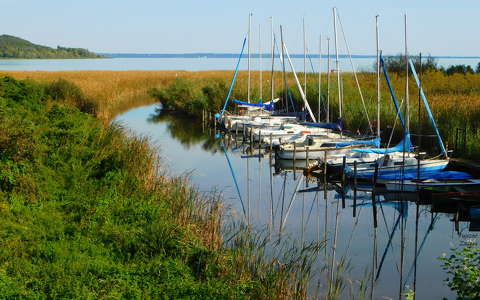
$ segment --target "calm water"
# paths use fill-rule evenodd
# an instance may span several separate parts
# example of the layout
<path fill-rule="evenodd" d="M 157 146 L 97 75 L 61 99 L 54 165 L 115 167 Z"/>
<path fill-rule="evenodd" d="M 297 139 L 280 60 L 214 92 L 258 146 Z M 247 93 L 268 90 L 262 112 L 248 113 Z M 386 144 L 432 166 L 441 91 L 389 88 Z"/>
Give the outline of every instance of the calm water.
<path fill-rule="evenodd" d="M 52 71 L 71 70 L 185 70 L 189 71 L 210 70 L 233 70 L 237 60 L 233 58 L 112 58 L 110 59 L 55 59 L 51 60 L 47 59 L 0 59 L 0 70 Z M 480 59 L 438 59 L 439 65 L 448 67 L 453 64 L 466 64 L 475 68 L 480 61 Z M 374 58 L 354 58 L 353 63 L 356 70 L 373 71 Z M 298 72 L 303 71 L 303 58 L 293 58 L 294 69 Z M 340 62 L 340 69 L 348 72 L 353 70 L 348 59 L 342 59 Z M 319 63 L 317 58 L 307 62 L 307 72 L 311 72 L 313 64 L 313 70 L 317 71 Z M 261 66 L 263 70 L 271 70 L 271 61 L 268 59 L 263 59 Z M 251 66 L 252 70 L 258 70 L 260 67 L 260 60 L 255 58 L 251 60 Z M 240 65 L 240 69 L 247 70 L 247 61 L 244 57 Z M 325 58 L 320 66 L 324 72 L 327 70 L 327 63 Z M 275 69 L 281 70 L 281 64 L 277 58 Z M 334 63 L 333 58 L 331 63 L 332 69 Z M 290 70 L 289 65 L 286 70 Z"/>
<path fill-rule="evenodd" d="M 278 234 L 283 219 L 282 235 L 290 238 L 292 243 L 326 241 L 327 246 L 317 258 L 315 267 L 319 270 L 329 266 L 333 252 L 332 245 L 336 233 L 337 237 L 336 260 L 347 259 L 349 268 L 340 275 L 346 281 L 345 297 L 348 297 L 349 286 L 356 288 L 363 279 L 370 288 L 372 268 L 379 277 L 374 283 L 374 299 L 398 299 L 400 288 L 405 291 L 412 289 L 415 271 L 417 279 L 416 283 L 417 299 L 456 299 L 444 282 L 447 276 L 441 267 L 438 258 L 444 253 L 449 253 L 450 249 L 470 243 L 476 243 L 480 240 L 479 225 L 468 218 L 468 209 L 459 215 L 460 222 L 456 225 L 453 221 L 458 202 L 436 202 L 419 205 L 410 201 L 400 201 L 400 195 L 377 194 L 377 228 L 374 228 L 372 197 L 369 191 L 358 191 L 355 207 L 352 190 L 348 190 L 343 195 L 330 184 L 325 186 L 313 178 L 305 178 L 301 172 L 294 173 L 287 164 L 282 166 L 268 155 L 260 159 L 243 153 L 241 143 L 232 139 L 215 139 L 212 131 L 190 120 L 166 115 L 155 117 L 156 105 L 133 109 L 117 117 L 115 121 L 121 123 L 133 133 L 150 137 L 153 145 L 159 148 L 164 164 L 172 175 L 189 174 L 191 182 L 202 192 L 221 191 L 235 218 L 245 218 L 257 228 L 267 228 L 272 222 L 273 232 Z M 328 275 L 324 272 L 315 277 L 325 284 Z M 235 187 L 232 174 L 236 174 L 240 195 Z M 414 267 L 415 246 L 417 246 L 417 265 Z M 325 286 L 321 286 L 321 293 L 325 293 Z M 417 244 L 414 237 L 417 231 Z"/>

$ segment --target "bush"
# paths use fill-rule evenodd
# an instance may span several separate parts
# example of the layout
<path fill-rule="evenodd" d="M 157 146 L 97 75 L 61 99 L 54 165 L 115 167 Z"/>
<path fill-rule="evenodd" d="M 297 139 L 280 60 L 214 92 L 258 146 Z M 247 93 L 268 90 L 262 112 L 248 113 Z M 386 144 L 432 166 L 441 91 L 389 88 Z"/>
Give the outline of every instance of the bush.
<path fill-rule="evenodd" d="M 162 89 L 152 89 L 149 91 L 150 95 L 158 99 L 162 105 L 164 110 L 182 112 L 193 115 L 198 114 L 202 109 L 208 109 L 207 100 L 200 88 L 197 88 L 194 82 L 178 77 L 175 81 L 166 88 Z"/>
<path fill-rule="evenodd" d="M 446 280 L 449 287 L 458 294 L 459 299 L 480 299 L 480 248 L 467 247 L 461 250 L 456 250 L 449 256 L 440 258 L 443 262 L 442 268 L 453 277 Z"/>
<path fill-rule="evenodd" d="M 449 76 L 454 74 L 457 73 L 465 75 L 468 73 L 470 74 L 474 74 L 475 73 L 472 67 L 468 65 L 452 65 L 444 71 L 445 74 Z"/>
<path fill-rule="evenodd" d="M 62 79 L 59 79 L 47 85 L 45 90 L 47 95 L 56 101 L 69 103 L 78 108 L 80 111 L 94 115 L 96 115 L 98 104 L 94 100 L 87 98 L 84 94 L 81 89 L 74 84 L 66 80 Z"/>

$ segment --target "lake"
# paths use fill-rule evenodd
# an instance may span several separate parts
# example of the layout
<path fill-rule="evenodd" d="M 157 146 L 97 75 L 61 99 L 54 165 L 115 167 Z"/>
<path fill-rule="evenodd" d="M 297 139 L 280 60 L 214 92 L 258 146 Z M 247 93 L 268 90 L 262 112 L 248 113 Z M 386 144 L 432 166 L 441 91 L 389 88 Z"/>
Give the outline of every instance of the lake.
<path fill-rule="evenodd" d="M 184 70 L 191 71 L 214 70 L 232 70 L 235 68 L 236 58 L 208 58 L 202 57 L 200 58 L 119 58 L 97 59 L 0 59 L 0 70 L 48 71 L 83 70 Z M 439 65 L 446 67 L 456 64 L 464 64 L 472 66 L 475 70 L 476 65 L 480 62 L 480 59 L 464 58 L 438 58 Z M 375 58 L 353 58 L 353 63 L 356 71 L 373 71 Z M 340 68 L 342 71 L 351 72 L 352 68 L 349 59 L 340 59 Z M 307 72 L 317 71 L 319 63 L 317 58 L 307 62 Z M 303 58 L 292 58 L 294 67 L 297 72 L 303 72 Z M 258 58 L 251 58 L 251 69 L 256 70 L 260 69 L 260 62 Z M 271 61 L 268 59 L 263 59 L 261 65 L 263 70 L 271 70 Z M 248 68 L 247 59 L 243 58 L 239 68 L 245 70 Z M 323 59 L 321 66 L 324 73 L 327 69 L 327 60 Z M 275 70 L 281 70 L 282 66 L 277 58 L 275 65 Z M 334 69 L 334 60 L 332 57 L 331 62 L 331 69 Z M 289 71 L 290 67 L 285 67 Z"/>
<path fill-rule="evenodd" d="M 480 238 L 479 220 L 472 220 L 468 215 L 468 204 L 452 201 L 426 201 L 410 195 L 380 193 L 375 196 L 376 206 L 372 206 L 372 193 L 366 188 L 358 191 L 355 198 L 351 188 L 344 188 L 332 183 L 325 183 L 316 178 L 304 176 L 300 169 L 292 169 L 292 162 L 275 160 L 274 156 L 253 157 L 247 153 L 241 139 L 230 136 L 215 137 L 213 130 L 201 122 L 165 114 L 156 115 L 157 104 L 133 109 L 118 116 L 114 121 L 121 124 L 132 134 L 149 137 L 152 145 L 158 149 L 164 166 L 170 175 L 187 175 L 192 184 L 202 192 L 221 192 L 232 219 L 243 220 L 259 230 L 270 229 L 272 236 L 282 236 L 291 243 L 301 245 L 316 241 L 325 242 L 325 246 L 315 259 L 314 268 L 319 271 L 314 277 L 315 282 L 321 282 L 317 292 L 312 290 L 312 294 L 325 295 L 327 289 L 326 282 L 330 275 L 332 257 L 335 252 L 335 266 L 341 261 L 345 262 L 342 272 L 338 274 L 345 283 L 343 298 L 350 298 L 349 288 L 358 289 L 362 281 L 367 287 L 366 298 L 370 298 L 373 283 L 373 299 L 398 299 L 400 291 L 405 292 L 416 288 L 417 299 L 455 299 L 455 294 L 451 292 L 444 281 L 447 277 L 438 258 L 452 249 L 470 243 L 477 243 Z"/>

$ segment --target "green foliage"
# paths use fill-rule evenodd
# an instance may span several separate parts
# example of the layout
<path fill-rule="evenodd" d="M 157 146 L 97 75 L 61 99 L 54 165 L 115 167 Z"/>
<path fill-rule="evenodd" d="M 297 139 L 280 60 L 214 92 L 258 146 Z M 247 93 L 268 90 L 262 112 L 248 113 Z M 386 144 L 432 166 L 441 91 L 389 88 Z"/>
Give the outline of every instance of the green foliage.
<path fill-rule="evenodd" d="M 443 262 L 442 268 L 452 277 L 445 280 L 450 288 L 457 293 L 459 299 L 480 299 L 480 248 L 467 247 L 460 250 L 454 250 L 450 256 L 442 257 L 440 258 Z"/>
<path fill-rule="evenodd" d="M 26 40 L 16 37 L 8 35 L 0 35 L 0 57 L 5 58 L 26 58 L 30 59 L 37 58 L 99 58 L 100 56 L 83 48 L 68 48 L 59 46 L 55 49 L 48 47 L 34 44 Z"/>
<path fill-rule="evenodd" d="M 94 115 L 96 115 L 98 108 L 98 104 L 95 100 L 87 98 L 79 87 L 68 81 L 63 79 L 59 79 L 47 85 L 45 90 L 47 95 L 48 95 L 54 100 L 61 102 L 65 102 L 77 107 L 80 111 Z"/>
<path fill-rule="evenodd" d="M 384 57 L 385 65 L 389 73 L 390 72 L 400 74 L 404 74 L 406 70 L 406 55 L 400 54 L 396 56 L 388 56 Z M 412 61 L 416 70 L 419 71 L 421 70 L 426 72 L 439 70 L 438 64 L 435 58 L 431 57 L 432 56 L 422 57 L 421 62 L 419 56 L 411 56 L 409 57 Z M 376 70 L 376 64 L 375 67 Z"/>
<path fill-rule="evenodd" d="M 197 83 L 197 82 L 179 77 L 167 87 L 162 89 L 153 88 L 148 93 L 153 97 L 157 98 L 162 105 L 165 111 L 174 111 L 183 113 L 189 115 L 201 115 L 202 111 L 218 111 L 222 106 L 226 95 L 228 91 L 224 81 L 215 81 L 209 82 L 202 86 Z"/>
<path fill-rule="evenodd" d="M 207 100 L 201 89 L 195 86 L 194 82 L 178 77 L 173 83 L 166 88 L 162 89 L 153 89 L 149 91 L 151 95 L 159 100 L 163 107 L 167 111 L 179 111 L 188 114 L 198 114 L 203 109 L 207 109 Z"/>
<path fill-rule="evenodd" d="M 466 75 L 468 73 L 473 74 L 475 73 L 472 67 L 468 65 L 453 65 L 444 70 L 444 73 L 449 76 L 454 74 L 457 73 Z"/>
<path fill-rule="evenodd" d="M 47 87 L 28 81 L 19 81 L 6 77 L 0 79 L 0 216 L 2 223 L 0 230 L 0 296 L 8 298 L 139 298 L 184 299 L 248 299 L 254 285 L 246 276 L 241 281 L 234 271 L 236 267 L 222 250 L 215 250 L 209 247 L 201 233 L 208 230 L 212 217 L 219 214 L 215 200 L 202 198 L 188 187 L 181 178 L 168 179 L 157 175 L 156 156 L 150 149 L 146 140 L 126 137 L 121 129 L 114 125 L 106 127 L 97 119 L 67 104 L 51 103 L 51 98 L 62 99 L 79 96 L 78 90 L 64 81 Z"/>

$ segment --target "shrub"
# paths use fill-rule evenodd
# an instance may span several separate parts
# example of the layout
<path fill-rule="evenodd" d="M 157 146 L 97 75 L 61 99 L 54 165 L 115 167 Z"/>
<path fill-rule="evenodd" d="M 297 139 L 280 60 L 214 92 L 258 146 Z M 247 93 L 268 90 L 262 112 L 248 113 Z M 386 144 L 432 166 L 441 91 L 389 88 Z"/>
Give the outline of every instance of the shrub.
<path fill-rule="evenodd" d="M 87 98 L 84 94 L 81 89 L 74 84 L 64 79 L 59 79 L 47 85 L 45 90 L 47 95 L 56 101 L 69 103 L 78 108 L 80 111 L 94 115 L 96 115 L 98 104 L 92 99 Z"/>
<path fill-rule="evenodd" d="M 460 250 L 454 250 L 450 256 L 440 258 L 443 262 L 442 268 L 452 277 L 446 280 L 448 285 L 453 291 L 457 292 L 459 299 L 480 299 L 480 248 L 467 247 Z"/>

